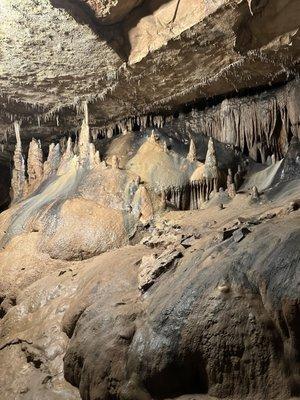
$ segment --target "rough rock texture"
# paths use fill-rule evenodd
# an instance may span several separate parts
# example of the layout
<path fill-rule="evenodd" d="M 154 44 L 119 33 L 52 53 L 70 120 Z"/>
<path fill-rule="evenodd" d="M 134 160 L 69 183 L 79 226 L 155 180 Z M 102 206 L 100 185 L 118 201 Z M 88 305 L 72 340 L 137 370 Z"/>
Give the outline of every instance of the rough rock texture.
<path fill-rule="evenodd" d="M 229 209 L 222 216 L 222 223 L 216 223 L 185 253 L 175 269 L 157 277 L 143 297 L 138 292 L 138 269 L 133 262 L 122 278 L 122 292 L 117 289 L 115 279 L 107 281 L 103 277 L 97 290 L 94 282 L 81 285 L 81 296 L 75 300 L 65 317 L 64 329 L 72 339 L 65 359 L 65 377 L 79 388 L 83 399 L 109 398 L 152 399 L 163 399 L 191 393 L 208 393 L 213 396 L 241 398 L 271 398 L 282 399 L 298 394 L 299 374 L 298 354 L 299 350 L 297 320 L 299 313 L 299 277 L 297 273 L 300 259 L 297 243 L 299 239 L 299 213 L 278 217 L 274 220 L 254 218 L 244 218 L 251 223 L 250 233 L 241 241 L 235 241 L 230 237 L 224 241 L 216 240 L 214 232 L 221 231 L 225 221 L 232 219 Z M 99 266 L 99 276 L 106 276 L 106 270 L 118 272 L 120 267 L 104 260 Z M 196 214 L 182 217 L 182 221 L 191 227 Z M 203 218 L 217 218 L 211 214 Z"/>
<path fill-rule="evenodd" d="M 129 133 L 101 141 L 101 161 L 91 140 L 87 112 L 79 136 L 51 145 L 41 181 L 35 191 L 26 195 L 0 215 L 0 360 L 0 397 L 18 400 L 106 399 L 123 400 L 230 398 L 235 400 L 272 398 L 281 400 L 299 395 L 299 245 L 299 197 L 300 149 L 297 137 L 292 137 L 285 159 L 269 166 L 256 163 L 228 144 L 210 140 L 203 135 L 195 140 L 192 160 L 188 160 L 189 142 L 165 127 L 137 133 Z M 191 207 L 192 188 L 191 181 L 198 168 L 214 172 L 217 167 L 225 176 L 231 168 L 231 180 L 246 180 L 231 199 L 229 190 L 212 191 L 202 202 L 200 207 Z M 250 190 L 254 185 L 259 188 L 257 198 L 253 201 Z"/>
<path fill-rule="evenodd" d="M 299 0 L 0 0 L 0 399 L 29 400 L 202 400 L 226 398 L 233 400 L 285 400 L 300 396 L 300 340 L 299 319 L 300 165 Z"/>
<path fill-rule="evenodd" d="M 0 12 L 1 31 L 0 48 L 2 56 L 0 61 L 1 123 L 4 129 L 10 128 L 11 118 L 22 118 L 37 129 L 40 123 L 46 125 L 48 134 L 59 125 L 70 128 L 76 126 L 76 107 L 79 99 L 92 102 L 91 111 L 94 125 L 99 127 L 128 116 L 142 115 L 167 109 L 190 101 L 284 80 L 297 72 L 299 61 L 299 0 L 283 0 L 249 2 L 248 0 L 220 0 L 213 2 L 206 0 L 171 0 L 139 1 L 95 1 L 63 2 L 59 0 L 2 0 Z M 60 112 L 61 107 L 69 107 Z"/>

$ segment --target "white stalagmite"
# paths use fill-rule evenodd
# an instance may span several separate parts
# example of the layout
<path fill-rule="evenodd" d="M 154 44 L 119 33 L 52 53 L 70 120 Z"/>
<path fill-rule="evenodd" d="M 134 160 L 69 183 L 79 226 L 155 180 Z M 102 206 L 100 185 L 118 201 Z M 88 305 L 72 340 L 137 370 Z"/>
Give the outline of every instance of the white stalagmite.
<path fill-rule="evenodd" d="M 44 174 L 43 178 L 44 180 L 56 173 L 60 163 L 61 158 L 60 147 L 59 143 L 55 145 L 53 142 L 49 147 L 49 151 L 47 159 L 44 164 Z"/>
<path fill-rule="evenodd" d="M 208 147 L 205 162 L 204 173 L 204 177 L 207 179 L 218 179 L 219 173 L 218 165 L 216 155 L 213 139 L 211 138 L 210 138 L 208 143 Z"/>
<path fill-rule="evenodd" d="M 190 162 L 194 162 L 197 161 L 197 153 L 195 144 L 192 138 L 190 141 L 190 143 L 189 152 L 187 156 L 187 158 Z"/>
<path fill-rule="evenodd" d="M 14 155 L 14 166 L 12 174 L 11 187 L 13 192 L 12 197 L 14 202 L 22 199 L 27 193 L 27 183 L 25 175 L 25 163 L 24 158 L 22 154 L 22 147 L 20 133 L 20 124 L 17 120 L 14 124 L 15 133 L 16 139 L 16 143 Z"/>
<path fill-rule="evenodd" d="M 220 171 L 219 171 L 213 139 L 211 137 L 208 143 L 208 148 L 206 156 L 205 164 L 199 164 L 198 168 L 195 170 L 190 179 L 191 183 L 190 204 L 191 209 L 199 209 L 205 201 L 208 201 L 212 192 L 218 190 L 219 186 Z"/>
<path fill-rule="evenodd" d="M 100 165 L 101 161 L 99 151 L 96 151 L 95 146 L 93 143 L 90 143 L 90 152 L 89 161 L 89 165 L 91 169 L 98 165 Z"/>
<path fill-rule="evenodd" d="M 110 139 L 111 138 L 113 137 L 113 129 L 110 125 L 107 129 L 107 132 L 106 137 Z"/>
<path fill-rule="evenodd" d="M 33 138 L 29 146 L 28 156 L 27 163 L 27 169 L 29 189 L 30 192 L 34 191 L 38 187 L 42 180 L 43 176 L 43 154 L 41 146 L 41 142 Z"/>
<path fill-rule="evenodd" d="M 112 156 L 111 164 L 113 169 L 119 169 L 119 160 L 117 156 L 115 155 Z"/>
<path fill-rule="evenodd" d="M 84 165 L 89 162 L 90 150 L 90 136 L 88 110 L 88 105 L 86 101 L 83 103 L 84 117 L 81 129 L 80 131 L 78 143 L 79 155 L 79 161 L 80 165 Z"/>

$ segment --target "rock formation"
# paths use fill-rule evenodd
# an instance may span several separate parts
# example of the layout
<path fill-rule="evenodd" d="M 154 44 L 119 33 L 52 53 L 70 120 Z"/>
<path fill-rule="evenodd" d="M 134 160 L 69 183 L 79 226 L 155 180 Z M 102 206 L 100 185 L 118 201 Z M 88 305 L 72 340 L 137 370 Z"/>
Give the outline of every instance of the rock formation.
<path fill-rule="evenodd" d="M 196 147 L 194 142 L 192 138 L 190 141 L 190 145 L 189 152 L 187 156 L 187 159 L 192 162 L 198 161 L 197 160 L 197 156 Z"/>
<path fill-rule="evenodd" d="M 25 163 L 24 158 L 22 152 L 22 147 L 20 133 L 20 124 L 15 121 L 14 126 L 16 138 L 16 145 L 14 153 L 14 166 L 12 176 L 11 187 L 13 192 L 12 197 L 13 201 L 15 202 L 19 200 L 26 194 L 27 188 L 25 173 Z"/>
<path fill-rule="evenodd" d="M 300 397 L 299 267 L 300 263 L 300 149 L 299 0 L 217 0 L 77 0 L 1 0 L 0 9 L 0 399 L 29 400 L 215 400 L 293 400 Z"/>
<path fill-rule="evenodd" d="M 30 142 L 27 161 L 27 168 L 29 192 L 34 191 L 36 187 L 38 187 L 43 177 L 43 155 L 41 147 L 41 143 L 35 139 Z"/>
<path fill-rule="evenodd" d="M 207 192 L 206 199 L 208 200 L 210 192 L 219 190 L 218 189 L 218 188 L 220 177 L 220 172 L 219 172 L 217 160 L 213 140 L 214 139 L 210 138 L 208 144 L 208 148 L 207 152 L 204 166 L 203 177 L 206 181 L 207 188 Z"/>
<path fill-rule="evenodd" d="M 55 174 L 59 166 L 61 157 L 60 149 L 60 145 L 52 143 L 49 147 L 48 155 L 47 159 L 44 164 L 44 180 L 53 174 Z"/>

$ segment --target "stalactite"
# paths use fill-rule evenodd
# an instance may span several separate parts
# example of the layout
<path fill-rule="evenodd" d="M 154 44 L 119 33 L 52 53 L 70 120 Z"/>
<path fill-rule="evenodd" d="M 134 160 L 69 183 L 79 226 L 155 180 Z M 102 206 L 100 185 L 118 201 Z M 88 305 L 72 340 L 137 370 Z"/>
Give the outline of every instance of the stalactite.
<path fill-rule="evenodd" d="M 276 155 L 277 159 L 282 158 L 287 152 L 289 140 L 292 135 L 300 137 L 300 108 L 298 99 L 299 87 L 299 81 L 297 80 L 288 84 L 283 88 L 275 90 L 270 93 L 240 98 L 225 99 L 217 106 L 200 111 L 192 110 L 184 119 L 178 118 L 172 121 L 172 117 L 166 118 L 166 123 L 175 125 L 173 129 L 180 129 L 188 132 L 191 126 L 200 133 L 213 138 L 223 143 L 227 143 L 238 147 L 256 161 L 259 155 L 263 163 L 268 155 L 273 153 L 276 147 Z"/>
<path fill-rule="evenodd" d="M 20 123 L 16 121 L 14 124 L 16 140 L 16 144 L 15 149 L 13 160 L 14 160 L 14 168 L 13 168 L 11 184 L 13 202 L 21 200 L 27 193 L 27 184 L 25 174 L 25 162 L 24 158 L 22 154 L 22 147 L 20 133 Z"/>
<path fill-rule="evenodd" d="M 41 146 L 41 142 L 33 138 L 29 146 L 28 156 L 27 163 L 27 170 L 28 180 L 29 192 L 34 191 L 38 187 L 42 180 L 43 176 L 43 154 Z"/>

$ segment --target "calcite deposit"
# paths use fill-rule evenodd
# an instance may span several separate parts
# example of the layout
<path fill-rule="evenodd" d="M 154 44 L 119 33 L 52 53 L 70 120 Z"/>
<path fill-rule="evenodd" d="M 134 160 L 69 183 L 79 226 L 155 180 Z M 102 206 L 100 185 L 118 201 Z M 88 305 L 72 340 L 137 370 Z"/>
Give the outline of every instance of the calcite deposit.
<path fill-rule="evenodd" d="M 0 0 L 0 400 L 218 400 L 292 400 L 300 397 L 300 131 L 299 28 L 300 4 L 298 0 L 67 0 Z"/>

